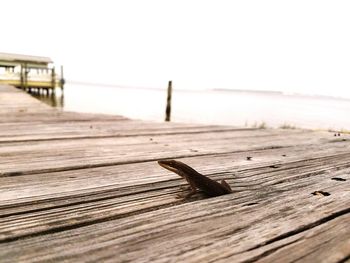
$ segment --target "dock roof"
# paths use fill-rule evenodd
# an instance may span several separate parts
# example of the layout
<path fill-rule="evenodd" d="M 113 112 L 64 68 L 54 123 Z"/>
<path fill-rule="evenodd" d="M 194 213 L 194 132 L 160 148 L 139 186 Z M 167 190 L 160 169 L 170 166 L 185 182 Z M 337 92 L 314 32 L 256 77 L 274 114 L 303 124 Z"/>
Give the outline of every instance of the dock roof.
<path fill-rule="evenodd" d="M 37 56 L 25 55 L 18 54 L 4 53 L 0 53 L 0 64 L 1 66 L 4 62 L 6 65 L 13 64 L 24 63 L 28 63 L 34 65 L 34 64 L 41 65 L 48 65 L 49 63 L 53 63 L 53 61 L 48 57 Z"/>

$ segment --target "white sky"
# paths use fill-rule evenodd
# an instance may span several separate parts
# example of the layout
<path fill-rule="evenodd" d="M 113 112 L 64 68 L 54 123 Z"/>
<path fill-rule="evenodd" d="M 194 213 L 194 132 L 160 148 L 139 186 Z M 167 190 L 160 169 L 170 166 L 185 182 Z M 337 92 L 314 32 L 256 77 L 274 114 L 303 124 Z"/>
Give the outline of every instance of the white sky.
<path fill-rule="evenodd" d="M 209 1 L 201 0 L 123 0 L 0 0 L 1 6 L 0 18 L 1 22 L 0 52 L 19 53 L 23 54 L 49 56 L 59 65 L 64 64 L 66 79 L 73 80 L 133 86 L 166 87 L 168 80 L 173 80 L 174 87 L 183 89 L 212 88 L 223 88 L 269 90 L 350 97 L 350 1 L 294 0 L 286 1 L 278 0 L 274 1 L 252 0 L 232 1 L 216 0 Z"/>

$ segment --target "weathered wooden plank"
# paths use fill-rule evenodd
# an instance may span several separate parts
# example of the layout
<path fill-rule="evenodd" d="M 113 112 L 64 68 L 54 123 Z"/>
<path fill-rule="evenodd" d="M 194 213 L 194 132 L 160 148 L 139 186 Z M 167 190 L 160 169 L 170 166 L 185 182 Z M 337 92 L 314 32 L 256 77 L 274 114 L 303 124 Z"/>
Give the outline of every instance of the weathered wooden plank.
<path fill-rule="evenodd" d="M 106 138 L 71 140 L 64 140 L 45 142 L 41 141 L 26 143 L 1 143 L 0 156 L 2 160 L 0 164 L 0 176 L 6 176 L 42 172 L 56 171 L 113 165 L 124 163 L 148 161 L 167 158 L 176 158 L 199 155 L 204 155 L 262 149 L 265 148 L 286 147 L 294 145 L 297 139 L 299 145 L 308 145 L 325 142 L 331 142 L 335 139 L 327 133 L 318 133 L 305 131 L 293 132 L 288 133 L 284 131 L 257 130 L 253 131 L 228 132 L 222 133 L 218 137 L 216 133 L 173 135 L 127 137 L 119 138 Z M 21 157 L 20 163 L 18 160 L 19 153 Z"/>
<path fill-rule="evenodd" d="M 0 198 L 4 201 L 12 199 L 11 203 L 27 197 L 36 196 L 44 196 L 49 194 L 70 192 L 109 186 L 116 187 L 129 187 L 149 183 L 149 184 L 162 181 L 166 181 L 170 178 L 179 178 L 175 174 L 164 171 L 158 166 L 156 162 L 142 162 L 142 163 L 111 166 L 59 172 L 33 174 L 17 177 L 4 177 L 0 178 Z M 238 171 L 242 171 L 242 177 L 250 169 L 258 168 L 267 166 L 270 170 L 283 169 L 282 164 L 286 163 L 295 162 L 307 161 L 319 158 L 327 158 L 327 156 L 335 156 L 341 160 L 343 155 L 350 151 L 350 145 L 346 142 L 335 143 L 306 146 L 299 145 L 287 148 L 282 148 L 266 149 L 258 151 L 245 151 L 233 153 L 218 154 L 203 156 L 194 156 L 189 158 L 181 159 L 195 168 L 203 174 L 234 174 L 238 176 Z M 247 156 L 253 157 L 249 162 Z M 270 166 L 279 168 L 270 168 Z"/>
<path fill-rule="evenodd" d="M 53 125 L 53 122 L 47 123 L 38 122 L 10 123 L 0 124 L 0 142 L 21 142 L 33 140 L 48 140 L 84 138 L 103 137 L 119 137 L 132 136 L 149 135 L 174 134 L 199 133 L 212 132 L 223 132 L 239 130 L 256 130 L 252 128 L 236 128 L 228 126 L 202 125 L 166 123 L 145 122 L 126 120 L 121 121 L 111 120 L 113 121 L 106 120 L 83 122 L 58 122 Z"/>
<path fill-rule="evenodd" d="M 254 260 L 258 262 L 345 262 L 349 261 L 350 253 L 350 213 L 345 213 L 344 215 L 334 216 L 334 219 L 329 220 L 325 223 L 319 224 L 313 228 L 282 239 L 266 246 L 257 249 Z M 246 258 L 253 259 L 250 251 L 244 255 Z M 231 259 L 227 258 L 220 262 L 225 262 Z"/>
<path fill-rule="evenodd" d="M 348 201 L 350 191 L 340 182 L 334 182 L 325 189 L 323 180 L 329 180 L 329 175 L 320 175 L 323 179 L 318 178 L 311 185 L 307 183 L 310 178 L 303 179 L 307 186 L 298 188 L 298 195 L 293 188 L 289 191 L 271 192 L 269 187 L 259 195 L 254 196 L 254 205 L 249 198 L 253 193 L 233 194 L 189 203 L 119 219 L 57 233 L 19 240 L 5 244 L 0 249 L 0 253 L 4 258 L 17 260 L 20 250 L 23 256 L 22 260 L 33 258 L 40 260 L 57 260 L 68 259 L 72 261 L 79 259 L 84 260 L 84 255 L 88 255 L 90 260 L 131 261 L 146 262 L 153 261 L 157 262 L 177 260 L 189 262 L 208 261 L 213 261 L 217 259 L 229 259 L 237 262 L 243 259 L 247 260 L 255 254 L 255 250 L 283 239 L 284 234 L 287 237 L 301 232 L 311 230 L 317 225 L 323 224 L 332 220 L 339 215 L 348 214 L 350 210 Z M 324 189 L 332 194 L 327 197 L 314 196 L 310 193 L 316 189 Z M 70 244 L 80 243 L 78 250 L 76 246 Z"/>
<path fill-rule="evenodd" d="M 54 112 L 55 110 L 47 105 L 33 98 L 27 94 L 22 91 L 6 85 L 0 85 L 0 115 L 9 115 L 9 113 L 20 112 L 18 113 L 31 112 L 42 112 L 46 111 L 49 112 Z"/>
<path fill-rule="evenodd" d="M 31 201 L 34 205 L 29 204 L 27 199 L 19 208 L 18 204 L 14 207 L 7 205 L 0 206 L 2 217 L 0 221 L 0 241 L 50 231 L 57 229 L 64 229 L 82 225 L 90 224 L 113 218 L 122 218 L 134 213 L 138 213 L 148 210 L 158 209 L 167 205 L 173 205 L 180 202 L 174 198 L 178 188 L 177 178 L 161 182 L 157 181 L 152 183 L 142 183 L 138 182 L 139 186 L 121 187 L 116 184 L 113 189 L 98 188 L 93 192 L 74 192 L 66 193 L 65 199 L 48 197 L 46 202 Z M 251 197 L 250 202 L 254 203 L 255 195 L 268 190 L 268 194 L 280 194 L 281 189 L 288 191 L 308 185 L 313 185 L 323 178 L 325 174 L 336 174 L 337 169 L 343 169 L 349 166 L 350 153 L 341 155 L 320 157 L 306 161 L 288 162 L 281 164 L 279 168 L 271 168 L 270 165 L 264 167 L 260 165 L 251 169 L 243 168 L 235 172 L 228 173 L 218 166 L 213 179 L 226 179 L 231 185 L 234 192 L 238 193 L 242 191 L 257 191 Z M 29 209 L 33 211 L 29 214 L 27 213 Z M 306 178 L 305 183 L 300 183 Z M 12 226 L 7 226 L 10 221 Z"/>
<path fill-rule="evenodd" d="M 5 113 L 2 115 L 0 115 L 0 123 L 7 123 L 40 122 L 51 123 L 51 124 L 59 122 L 77 122 L 90 121 L 98 119 L 121 121 L 119 120 L 125 120 L 126 118 L 118 116 L 103 116 L 99 114 L 82 114 L 70 112 L 63 112 L 57 111 L 53 112 L 45 112 L 39 111 L 41 112 L 35 112 L 31 113 L 27 112 L 22 112 L 12 113 L 8 115 L 10 113 Z"/>

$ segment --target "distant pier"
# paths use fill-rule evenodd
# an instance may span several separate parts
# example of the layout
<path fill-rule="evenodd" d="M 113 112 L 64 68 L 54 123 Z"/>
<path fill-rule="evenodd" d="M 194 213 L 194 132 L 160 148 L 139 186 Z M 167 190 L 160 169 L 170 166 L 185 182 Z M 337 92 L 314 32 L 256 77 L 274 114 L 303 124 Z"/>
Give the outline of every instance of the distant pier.
<path fill-rule="evenodd" d="M 47 93 L 45 94 L 55 93 L 55 89 L 60 88 L 63 92 L 64 85 L 63 70 L 63 66 L 60 67 L 60 74 L 58 74 L 56 69 L 53 64 L 53 61 L 48 57 L 34 56 L 4 53 L 0 53 L 0 84 L 8 84 L 24 90 L 31 93 Z"/>

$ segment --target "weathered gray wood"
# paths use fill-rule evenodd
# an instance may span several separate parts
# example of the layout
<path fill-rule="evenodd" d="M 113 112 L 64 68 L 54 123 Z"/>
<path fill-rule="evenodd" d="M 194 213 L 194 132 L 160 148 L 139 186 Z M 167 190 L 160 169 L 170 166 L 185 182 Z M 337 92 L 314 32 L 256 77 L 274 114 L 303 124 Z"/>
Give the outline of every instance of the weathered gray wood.
<path fill-rule="evenodd" d="M 174 123 L 166 123 L 166 125 L 156 124 L 149 122 L 147 123 L 126 121 L 118 122 L 118 128 L 113 120 L 109 122 L 105 120 L 102 122 L 85 121 L 81 122 L 75 121 L 74 123 L 70 122 L 55 123 L 54 128 L 52 123 L 33 125 L 32 129 L 28 129 L 28 126 L 33 123 L 26 125 L 16 123 L 11 125 L 14 128 L 5 127 L 0 124 L 3 132 L 11 132 L 11 134 L 5 134 L 1 135 L 1 142 L 11 142 L 37 140 L 50 140 L 94 137 L 98 138 L 105 137 L 119 137 L 134 136 L 149 135 L 176 134 L 200 133 L 211 132 L 222 132 L 240 130 L 254 130 L 252 129 L 241 129 L 229 127 L 203 126 L 183 125 L 179 127 L 175 126 Z"/>
<path fill-rule="evenodd" d="M 36 234 L 41 231 L 49 231 L 50 228 L 45 225 L 50 221 L 52 228 L 68 228 L 72 225 L 92 224 L 91 222 L 124 217 L 131 213 L 138 213 L 145 210 L 152 210 L 179 202 L 180 201 L 175 199 L 175 194 L 178 190 L 179 183 L 178 178 L 161 182 L 159 181 L 151 183 L 146 182 L 142 184 L 138 181 L 139 187 L 132 186 L 126 187 L 122 187 L 117 184 L 112 188 L 101 188 L 96 192 L 83 192 L 79 194 L 78 191 L 65 193 L 66 199 L 50 197 L 46 197 L 50 202 L 37 203 L 41 199 L 31 200 L 35 205 L 31 210 L 40 210 L 29 214 L 31 218 L 34 214 L 36 218 L 28 219 L 28 209 L 28 199 L 20 208 L 18 203 L 13 210 L 9 205 L 0 207 L 2 215 L 14 215 L 5 218 L 4 221 L 0 218 L 0 232 L 5 233 L 9 231 L 7 224 L 11 220 L 11 235 L 0 237 L 5 239 L 17 237 L 15 233 L 19 236 Z M 269 193 L 280 194 L 281 189 L 284 189 L 287 183 L 289 190 L 306 186 L 299 182 L 306 178 L 308 180 L 303 184 L 313 185 L 323 178 L 324 174 L 335 173 L 336 169 L 347 167 L 350 160 L 350 154 L 347 153 L 345 159 L 343 155 L 331 157 L 328 156 L 307 161 L 284 163 L 279 169 L 261 166 L 236 172 L 234 177 L 232 171 L 230 174 L 224 171 L 220 171 L 220 166 L 216 170 L 221 176 L 214 175 L 210 176 L 216 180 L 225 178 L 231 185 L 235 193 L 246 191 L 251 191 L 254 193 L 250 201 L 254 203 L 254 195 L 260 194 L 268 189 Z M 16 226 L 17 222 L 21 222 L 22 227 Z M 318 166 L 320 162 L 324 162 L 322 167 Z M 35 220 L 37 222 L 35 226 L 32 225 Z M 244 174 L 244 177 L 240 177 L 239 174 Z M 44 222 L 44 227 L 40 226 Z M 48 205 L 51 205 L 50 211 Z M 76 219 L 72 222 L 72 218 Z"/>
<path fill-rule="evenodd" d="M 167 96 L 166 109 L 165 114 L 166 112 L 165 121 L 169 122 L 171 118 L 171 105 L 172 89 L 172 81 L 169 81 L 168 84 Z"/>
<path fill-rule="evenodd" d="M 339 216 L 345 215 L 349 213 L 348 194 L 344 186 L 338 182 L 334 182 L 326 190 L 330 192 L 332 196 L 326 197 L 313 196 L 310 192 L 323 187 L 324 183 L 314 182 L 314 184 L 299 188 L 297 194 L 293 191 L 267 192 L 263 191 L 260 195 L 255 195 L 252 202 L 252 192 L 245 192 L 223 196 L 175 206 L 118 219 L 48 235 L 42 235 L 5 244 L 0 251 L 7 258 L 16 257 L 20 251 L 30 259 L 35 255 L 38 259 L 57 260 L 68 257 L 73 261 L 85 255 L 89 255 L 90 260 L 100 260 L 105 257 L 114 260 L 162 261 L 176 258 L 180 260 L 193 261 L 227 259 L 237 261 L 244 260 L 261 255 L 257 250 L 261 251 L 261 247 L 268 249 L 270 244 L 280 241 L 285 233 L 286 238 L 298 233 L 311 230 L 316 226 L 330 221 Z M 14 247 L 9 254 L 9 245 Z M 79 248 L 71 244 L 80 243 Z"/>
<path fill-rule="evenodd" d="M 128 187 L 148 183 L 152 183 L 169 180 L 172 178 L 180 179 L 176 175 L 162 170 L 155 162 L 145 162 L 134 164 L 126 164 L 115 166 L 111 166 L 78 170 L 68 170 L 68 171 L 38 174 L 30 174 L 25 176 L 5 177 L 0 178 L 0 196 L 1 200 L 15 199 L 10 202 L 15 202 L 16 199 L 21 199 L 32 196 L 40 196 L 52 193 L 60 193 L 76 191 L 83 189 L 91 189 L 105 187 L 110 185 L 113 187 Z M 308 146 L 296 146 L 288 148 L 278 148 L 266 150 L 219 154 L 195 157 L 183 159 L 183 161 L 191 165 L 204 174 L 233 174 L 236 179 L 240 178 L 239 173 L 249 177 L 248 170 L 255 169 L 261 170 L 265 166 L 271 171 L 283 169 L 283 163 L 296 162 L 305 162 L 306 164 L 314 159 L 318 160 L 326 159 L 332 156 L 340 161 L 344 158 L 349 151 L 349 145 L 345 142 L 335 144 L 331 144 Z M 271 168 L 270 165 L 280 165 L 280 168 Z M 246 160 L 246 156 L 253 156 L 251 161 Z"/>
<path fill-rule="evenodd" d="M 231 127 L 170 123 L 156 123 L 128 120 L 122 117 L 62 112 L 48 107 L 28 95 L 11 87 L 0 87 L 0 262 L 68 261 L 123 262 L 296 262 L 343 262 L 350 257 L 350 190 L 350 136 L 344 135 L 334 137 L 332 133 L 298 130 L 242 129 Z M 159 167 L 155 161 L 163 158 L 178 158 L 214 180 L 226 179 L 235 193 L 208 199 L 201 192 L 187 200 L 176 199 L 176 195 L 182 191 L 179 187 L 187 184 L 182 178 Z"/>
<path fill-rule="evenodd" d="M 286 136 L 287 132 L 283 131 L 257 130 L 259 131 L 244 131 L 222 132 L 219 137 L 216 133 L 185 134 L 177 135 L 145 136 L 114 138 L 103 138 L 74 140 L 44 141 L 38 141 L 18 143 L 1 143 L 0 156 L 2 160 L 0 164 L 0 176 L 7 176 L 43 172 L 57 171 L 114 165 L 130 162 L 137 162 L 148 161 L 167 158 L 173 158 L 234 152 L 292 146 L 297 139 L 299 144 L 309 145 L 323 141 L 331 142 L 335 139 L 327 133 L 319 133 L 303 131 L 293 131 Z M 18 155 L 20 151 L 22 159 L 18 163 Z"/>
<path fill-rule="evenodd" d="M 304 262 L 345 262 L 346 257 L 349 257 L 350 245 L 350 216 L 348 212 L 324 223 L 318 225 L 310 229 L 285 238 L 273 244 L 260 248 L 255 259 L 259 259 L 259 262 L 291 262 L 295 261 Z M 249 251 L 246 256 L 247 258 L 251 258 Z"/>
<path fill-rule="evenodd" d="M 106 120 L 98 121 L 84 121 L 56 122 L 53 126 L 52 122 L 45 123 L 41 122 L 4 123 L 0 123 L 0 142 L 17 142 L 28 141 L 68 139 L 87 138 L 120 137 L 148 135 L 179 134 L 214 132 L 223 132 L 241 130 L 256 130 L 252 128 L 248 129 L 219 126 L 210 126 L 185 124 L 181 125 L 174 123 L 158 123 L 135 121 L 127 120 L 121 121 L 120 120 L 116 126 L 116 119 L 110 121 Z"/>

